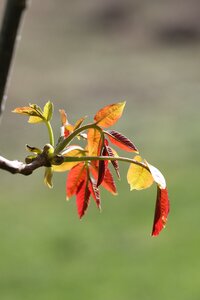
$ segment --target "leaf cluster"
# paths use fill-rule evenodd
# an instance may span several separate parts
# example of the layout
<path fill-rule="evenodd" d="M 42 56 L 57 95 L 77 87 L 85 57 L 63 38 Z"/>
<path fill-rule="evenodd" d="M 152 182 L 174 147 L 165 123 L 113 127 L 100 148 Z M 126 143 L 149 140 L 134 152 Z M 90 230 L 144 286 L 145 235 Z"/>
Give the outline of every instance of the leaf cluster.
<path fill-rule="evenodd" d="M 159 170 L 150 164 L 140 156 L 137 148 L 131 140 L 118 131 L 107 129 L 116 123 L 121 117 L 125 106 L 125 102 L 121 102 L 108 105 L 99 110 L 94 116 L 94 121 L 85 125 L 83 124 L 86 118 L 85 116 L 76 121 L 74 125 L 69 122 L 67 115 L 64 109 L 60 109 L 61 125 L 61 133 L 55 146 L 53 131 L 50 123 L 53 113 L 53 103 L 47 102 L 42 110 L 37 104 L 30 104 L 29 106 L 16 108 L 13 112 L 30 116 L 28 122 L 33 124 L 42 122 L 46 124 L 49 136 L 49 144 L 46 144 L 42 150 L 36 147 L 26 146 L 31 153 L 26 159 L 27 164 L 33 161 L 44 151 L 48 158 L 48 166 L 45 167 L 44 182 L 50 187 L 52 187 L 52 178 L 54 172 L 68 172 L 66 183 L 66 198 L 69 199 L 75 195 L 78 214 L 81 219 L 88 209 L 91 197 L 93 198 L 98 208 L 101 209 L 101 203 L 100 188 L 101 186 L 114 195 L 118 194 L 113 174 L 112 175 L 111 168 L 114 170 L 118 178 L 120 178 L 120 173 L 119 162 L 125 162 L 129 163 L 127 178 L 131 190 L 140 190 L 149 188 L 154 182 L 157 186 L 157 193 L 152 234 L 154 236 L 158 235 L 165 226 L 169 211 L 169 201 L 165 178 Z M 119 148 L 127 152 L 132 153 L 133 157 L 120 157 L 114 147 Z M 77 140 L 76 144 L 71 144 L 75 137 Z"/>

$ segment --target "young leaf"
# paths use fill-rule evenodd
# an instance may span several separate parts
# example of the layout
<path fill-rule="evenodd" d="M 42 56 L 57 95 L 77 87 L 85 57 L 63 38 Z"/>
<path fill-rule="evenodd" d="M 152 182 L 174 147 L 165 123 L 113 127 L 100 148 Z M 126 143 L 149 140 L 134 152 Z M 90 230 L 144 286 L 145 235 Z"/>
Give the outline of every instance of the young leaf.
<path fill-rule="evenodd" d="M 87 173 L 86 168 L 84 163 L 79 163 L 79 164 L 73 167 L 69 172 L 67 177 L 66 186 L 66 192 L 67 198 L 68 200 L 71 196 L 75 195 L 81 182 L 87 177 Z"/>
<path fill-rule="evenodd" d="M 118 156 L 115 150 L 114 150 L 109 146 L 108 141 L 107 139 L 104 140 L 105 148 L 105 155 L 108 156 L 112 157 L 116 157 Z M 111 162 L 114 168 L 118 178 L 120 179 L 119 166 L 119 165 L 117 160 L 111 160 Z"/>
<path fill-rule="evenodd" d="M 67 115 L 64 109 L 61 109 L 59 110 L 60 114 L 62 126 L 61 129 L 61 136 L 64 136 L 65 138 L 69 136 L 73 131 L 74 130 L 74 126 L 69 123 L 68 120 Z"/>
<path fill-rule="evenodd" d="M 68 123 L 67 119 L 67 115 L 64 109 L 60 109 L 59 111 L 61 119 L 62 126 L 63 126 L 67 123 Z"/>
<path fill-rule="evenodd" d="M 28 145 L 26 145 L 26 149 L 30 152 L 36 153 L 37 154 L 41 154 L 42 152 L 42 150 L 36 147 L 32 147 Z"/>
<path fill-rule="evenodd" d="M 77 190 L 76 195 L 76 201 L 78 214 L 81 219 L 83 215 L 84 215 L 87 209 L 89 204 L 90 196 L 91 193 L 88 187 L 88 181 L 86 177 L 85 177 L 83 181 L 80 184 Z"/>
<path fill-rule="evenodd" d="M 98 174 L 97 183 L 97 187 L 101 184 L 104 179 L 105 174 L 108 163 L 108 161 L 106 161 L 100 160 L 98 163 Z M 106 147 L 104 146 L 101 152 L 101 156 L 105 156 L 107 154 Z"/>
<path fill-rule="evenodd" d="M 20 114 L 28 115 L 29 117 L 28 123 L 39 123 L 44 121 L 44 117 L 40 107 L 34 104 L 30 104 L 29 107 L 19 107 L 13 110 L 12 112 Z"/>
<path fill-rule="evenodd" d="M 46 120 L 46 121 L 50 121 L 52 117 L 53 113 L 53 103 L 49 101 L 45 104 L 43 111 L 43 115 Z"/>
<path fill-rule="evenodd" d="M 88 143 L 88 155 L 91 156 L 97 156 L 99 153 L 100 144 L 101 140 L 101 135 L 99 131 L 99 130 L 91 128 L 88 131 L 87 137 Z"/>
<path fill-rule="evenodd" d="M 164 177 L 162 173 L 155 167 L 151 165 L 145 160 L 145 163 L 148 167 L 152 175 L 154 180 L 158 185 L 160 189 L 165 189 L 166 187 L 166 182 Z"/>
<path fill-rule="evenodd" d="M 107 128 L 115 124 L 121 116 L 123 112 L 126 102 L 121 102 L 119 103 L 113 104 L 106 106 L 98 111 L 94 117 L 95 123 L 99 125 L 98 126 Z"/>
<path fill-rule="evenodd" d="M 106 144 L 106 156 L 115 157 L 115 155 L 112 148 L 108 146 L 107 141 L 108 140 L 105 140 Z M 116 160 L 112 160 L 111 162 L 116 172 L 118 178 L 120 179 L 119 166 L 118 161 Z"/>
<path fill-rule="evenodd" d="M 86 118 L 86 117 L 87 116 L 83 117 L 77 120 L 74 126 L 74 131 L 80 127 Z"/>
<path fill-rule="evenodd" d="M 112 174 L 108 168 L 107 168 L 105 172 L 103 180 L 101 184 L 102 186 L 114 195 L 117 195 L 117 191 L 116 187 Z M 96 162 L 92 162 L 94 163 L 91 163 L 90 169 L 95 179 L 98 180 L 98 167 L 96 166 Z"/>
<path fill-rule="evenodd" d="M 101 205 L 100 192 L 94 180 L 90 178 L 88 188 L 89 186 L 89 189 L 93 198 L 96 203 L 98 208 L 101 210 Z"/>
<path fill-rule="evenodd" d="M 53 171 L 51 167 L 46 167 L 45 170 L 44 178 L 44 182 L 49 188 L 53 188 L 52 180 L 53 174 L 52 170 Z"/>
<path fill-rule="evenodd" d="M 114 130 L 108 130 L 104 132 L 108 135 L 108 137 L 111 142 L 112 143 L 123 150 L 127 151 L 128 152 L 134 152 L 138 153 L 138 151 L 135 145 L 126 137 L 122 134 Z"/>
<path fill-rule="evenodd" d="M 102 186 L 114 195 L 117 195 L 117 191 L 114 179 L 112 174 L 109 169 L 108 167 L 105 172 L 104 178 L 102 184 Z"/>
<path fill-rule="evenodd" d="M 30 116 L 28 120 L 28 123 L 33 124 L 44 122 L 44 119 L 40 117 L 34 116 Z"/>
<path fill-rule="evenodd" d="M 36 110 L 34 108 L 30 107 L 17 107 L 19 108 L 15 108 L 12 112 L 20 114 L 22 114 L 30 116 L 32 115 L 33 116 L 38 116 L 38 114 Z"/>
<path fill-rule="evenodd" d="M 146 168 L 139 165 L 135 164 L 132 163 L 129 168 L 127 175 L 127 180 L 130 186 L 130 190 L 136 189 L 137 190 L 145 189 L 149 187 L 153 184 L 154 180 L 151 174 Z M 142 158 L 139 156 L 137 156 L 133 159 L 139 162 L 142 162 Z"/>
<path fill-rule="evenodd" d="M 156 236 L 159 235 L 160 231 L 164 228 L 167 221 L 168 214 L 170 209 L 170 205 L 168 195 L 167 189 L 160 189 L 158 186 L 157 188 L 157 196 L 155 212 L 154 221 L 153 223 L 152 236 Z"/>

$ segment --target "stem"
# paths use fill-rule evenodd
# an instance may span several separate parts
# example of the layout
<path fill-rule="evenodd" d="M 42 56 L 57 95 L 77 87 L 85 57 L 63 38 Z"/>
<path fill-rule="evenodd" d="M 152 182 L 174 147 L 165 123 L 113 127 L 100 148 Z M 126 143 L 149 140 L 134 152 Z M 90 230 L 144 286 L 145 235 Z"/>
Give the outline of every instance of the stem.
<path fill-rule="evenodd" d="M 64 157 L 64 162 L 74 162 L 81 161 L 79 162 L 86 161 L 91 161 L 104 160 L 113 161 L 115 160 L 125 162 L 132 163 L 140 166 L 144 168 L 148 171 L 150 172 L 149 168 L 144 163 L 137 161 L 136 160 L 124 157 L 119 157 L 101 156 L 93 156 L 73 157 L 67 156 L 69 157 Z"/>
<path fill-rule="evenodd" d="M 4 109 L 6 98 L 5 92 L 8 84 L 8 77 L 13 55 L 16 45 L 16 41 L 19 40 L 17 36 L 22 17 L 22 14 L 26 7 L 29 0 L 7 0 L 2 23 L 1 27 L 0 38 L 0 116 Z"/>
<path fill-rule="evenodd" d="M 82 132 L 86 130 L 91 128 L 99 130 L 99 131 L 102 135 L 102 129 L 100 127 L 93 123 L 89 124 L 88 124 L 77 129 L 73 132 L 66 138 L 57 145 L 55 149 L 55 154 L 59 154 L 75 137 Z"/>
<path fill-rule="evenodd" d="M 50 165 L 49 164 L 49 160 L 48 156 L 44 153 L 38 155 L 36 159 L 32 162 L 28 164 L 15 160 L 12 161 L 0 156 L 0 169 L 5 170 L 13 174 L 16 174 L 29 175 L 33 173 L 33 171 L 41 167 Z"/>
<path fill-rule="evenodd" d="M 53 147 L 54 145 L 54 136 L 53 132 L 52 127 L 49 121 L 45 121 L 45 123 L 47 127 L 49 136 L 50 143 Z"/>

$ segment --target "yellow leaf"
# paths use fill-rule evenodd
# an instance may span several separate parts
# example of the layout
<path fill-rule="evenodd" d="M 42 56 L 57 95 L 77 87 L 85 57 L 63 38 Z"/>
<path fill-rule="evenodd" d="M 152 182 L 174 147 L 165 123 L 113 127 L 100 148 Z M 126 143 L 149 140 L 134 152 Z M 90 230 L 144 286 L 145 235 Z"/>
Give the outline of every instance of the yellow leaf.
<path fill-rule="evenodd" d="M 151 174 L 146 168 L 139 165 L 135 164 L 132 163 L 129 168 L 127 175 L 127 180 L 130 186 L 131 191 L 132 190 L 134 189 L 138 190 L 145 189 L 149 187 L 153 184 L 154 180 Z M 134 159 L 135 160 L 139 162 L 142 162 L 142 158 L 139 156 L 135 156 Z"/>
<path fill-rule="evenodd" d="M 86 119 L 87 116 L 86 116 L 84 117 L 83 117 L 77 120 L 74 126 L 74 130 L 73 128 L 74 131 L 80 127 L 85 119 Z"/>
<path fill-rule="evenodd" d="M 33 124 L 42 122 L 45 121 L 41 118 L 37 116 L 30 116 L 28 122 L 29 123 Z"/>
<path fill-rule="evenodd" d="M 66 151 L 62 153 L 63 156 L 68 157 L 79 157 L 83 156 L 84 150 L 82 147 L 78 146 L 70 146 Z M 64 172 L 69 170 L 76 165 L 80 163 L 81 162 L 65 162 L 60 165 L 52 165 L 53 171 L 58 172 Z"/>
<path fill-rule="evenodd" d="M 91 156 L 97 156 L 98 154 L 98 152 L 101 140 L 101 135 L 99 130 L 92 128 L 91 127 L 88 131 L 87 140 L 88 138 L 88 155 Z"/>
<path fill-rule="evenodd" d="M 95 122 L 100 126 L 107 128 L 107 127 L 111 126 L 116 123 L 121 116 L 123 112 L 126 102 L 121 102 L 119 103 L 113 104 L 106 106 L 97 112 L 95 116 L 94 117 Z"/>

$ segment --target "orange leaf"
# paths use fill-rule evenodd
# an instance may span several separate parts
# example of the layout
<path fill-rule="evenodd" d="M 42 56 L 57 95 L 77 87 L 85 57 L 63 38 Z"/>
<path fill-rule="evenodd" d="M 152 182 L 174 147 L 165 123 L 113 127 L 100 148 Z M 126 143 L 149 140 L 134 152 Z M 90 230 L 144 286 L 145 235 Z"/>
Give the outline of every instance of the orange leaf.
<path fill-rule="evenodd" d="M 99 153 L 100 144 L 101 140 L 101 135 L 99 131 L 99 130 L 91 128 L 88 131 L 87 139 L 88 141 L 88 155 L 91 156 L 97 156 Z"/>
<path fill-rule="evenodd" d="M 115 124 L 121 116 L 126 103 L 125 102 L 121 102 L 119 103 L 113 104 L 106 106 L 97 112 L 94 118 L 95 121 L 98 126 L 101 126 L 106 128 Z"/>
<path fill-rule="evenodd" d="M 79 163 L 79 164 L 73 167 L 69 172 L 67 178 L 66 185 L 66 189 L 67 199 L 68 199 L 76 193 L 80 184 L 87 176 L 87 172 L 84 163 Z"/>
<path fill-rule="evenodd" d="M 33 115 L 37 116 L 38 115 L 35 109 L 31 107 L 17 107 L 19 108 L 15 108 L 12 112 L 20 114 L 30 115 L 28 116 Z"/>
<path fill-rule="evenodd" d="M 159 235 L 160 231 L 164 228 L 166 224 L 170 206 L 167 189 L 160 189 L 158 186 L 157 189 L 157 196 L 155 212 L 154 221 L 153 223 L 152 236 L 156 236 Z"/>
<path fill-rule="evenodd" d="M 63 126 L 67 123 L 67 115 L 64 109 L 60 109 L 59 112 L 60 112 L 61 122 Z"/>

